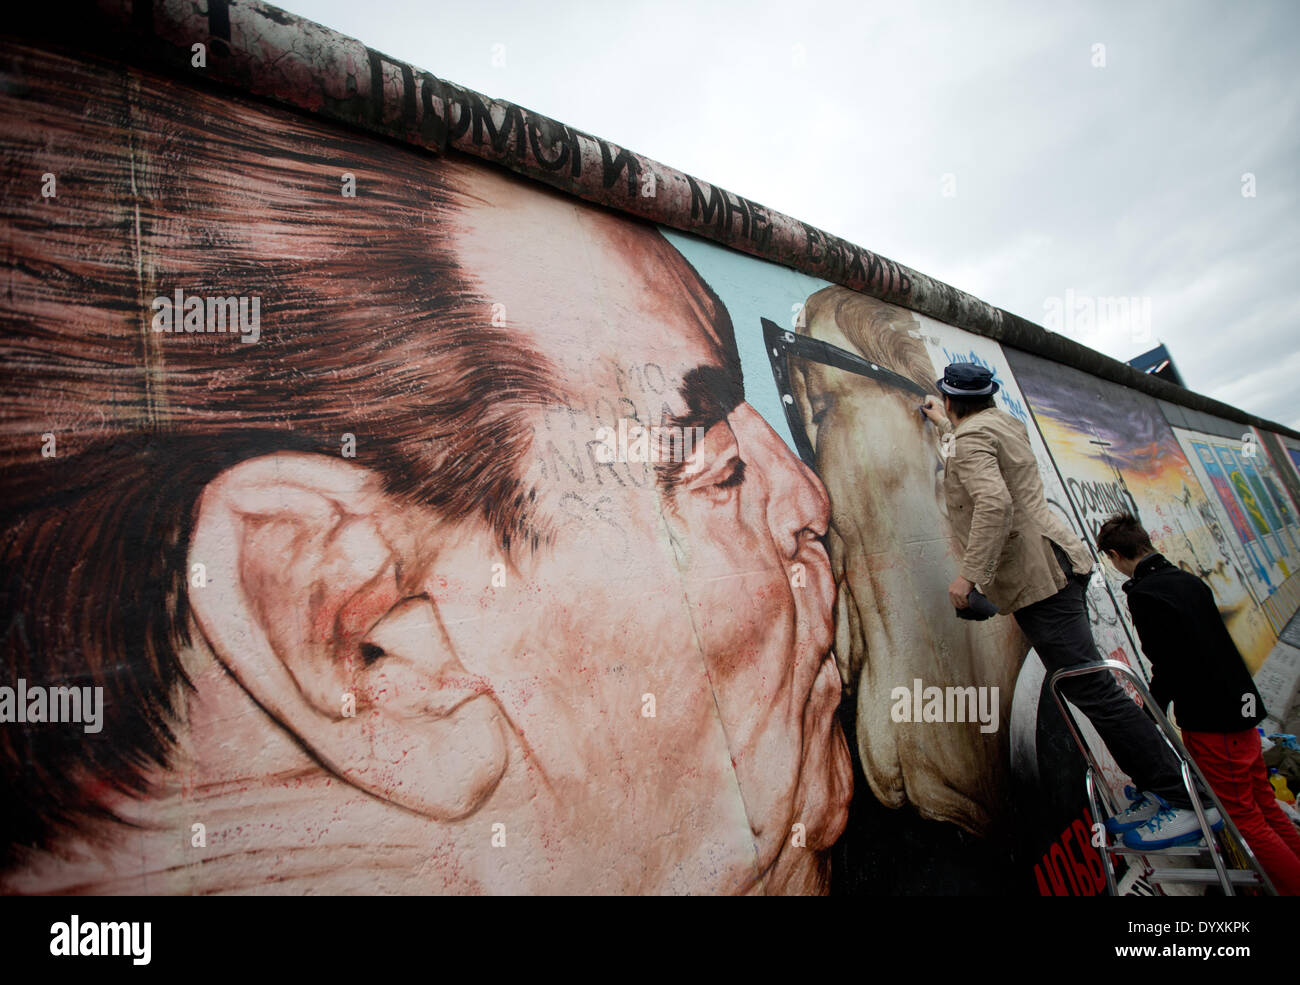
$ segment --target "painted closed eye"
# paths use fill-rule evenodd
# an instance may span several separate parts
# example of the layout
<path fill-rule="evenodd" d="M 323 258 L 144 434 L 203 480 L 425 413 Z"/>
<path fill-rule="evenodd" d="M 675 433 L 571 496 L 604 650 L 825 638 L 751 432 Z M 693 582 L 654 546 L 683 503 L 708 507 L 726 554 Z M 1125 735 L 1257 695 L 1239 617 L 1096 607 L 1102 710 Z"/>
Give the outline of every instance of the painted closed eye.
<path fill-rule="evenodd" d="M 745 481 L 746 463 L 738 457 L 731 460 L 730 466 L 720 480 L 704 486 L 700 491 L 708 499 L 715 504 L 720 505 L 728 501 L 734 494 L 734 490 L 738 489 Z"/>
<path fill-rule="evenodd" d="M 823 397 L 819 397 L 813 401 L 811 410 L 810 421 L 815 426 L 820 426 L 825 417 L 834 407 L 834 401 Z"/>
<path fill-rule="evenodd" d="M 707 429 L 703 440 L 697 443 L 693 453 L 684 465 L 680 486 L 693 497 L 703 497 L 710 505 L 721 506 L 738 496 L 737 490 L 745 482 L 746 464 L 740 456 L 739 444 L 728 423 L 723 419 Z"/>
<path fill-rule="evenodd" d="M 744 482 L 746 467 L 746 463 L 741 459 L 736 458 L 727 476 L 721 481 L 714 484 L 714 488 L 723 488 L 727 489 L 734 488 L 740 485 Z"/>

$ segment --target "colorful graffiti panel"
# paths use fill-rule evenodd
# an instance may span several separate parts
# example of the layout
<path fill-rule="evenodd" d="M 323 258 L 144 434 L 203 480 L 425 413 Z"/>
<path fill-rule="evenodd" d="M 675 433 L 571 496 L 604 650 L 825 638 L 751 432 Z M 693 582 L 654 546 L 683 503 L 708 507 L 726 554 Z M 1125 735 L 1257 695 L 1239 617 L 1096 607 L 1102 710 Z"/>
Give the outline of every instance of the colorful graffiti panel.
<path fill-rule="evenodd" d="M 1290 495 L 1292 509 L 1300 508 L 1300 472 L 1287 447 L 1279 435 L 1256 427 L 1253 431 L 1259 444 L 1263 446 L 1276 477 Z"/>
<path fill-rule="evenodd" d="M 1174 427 L 1174 432 L 1202 486 L 1214 492 L 1214 505 L 1223 522 L 1223 528 L 1232 534 L 1231 546 L 1238 551 L 1254 594 L 1273 624 L 1274 631 L 1280 632 L 1296 607 L 1297 563 L 1300 558 L 1300 530 L 1288 491 L 1255 440 L 1238 441 Z"/>

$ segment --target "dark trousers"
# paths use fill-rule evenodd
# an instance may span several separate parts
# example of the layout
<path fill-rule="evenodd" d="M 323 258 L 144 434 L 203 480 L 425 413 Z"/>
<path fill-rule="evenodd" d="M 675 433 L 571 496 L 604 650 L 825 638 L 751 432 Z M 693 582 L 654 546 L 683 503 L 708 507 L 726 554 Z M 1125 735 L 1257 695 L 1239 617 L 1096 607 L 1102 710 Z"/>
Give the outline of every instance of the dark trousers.
<path fill-rule="evenodd" d="M 1181 777 L 1179 761 L 1153 721 L 1129 698 L 1110 672 L 1084 675 L 1063 681 L 1060 690 L 1089 719 L 1121 769 L 1131 777 L 1138 790 L 1156 793 L 1175 807 L 1191 808 L 1191 803 Z M 1084 582 L 1072 574 L 1067 558 L 1061 564 L 1069 580 L 1066 587 L 1050 597 L 1014 611 L 1013 615 L 1050 675 L 1056 670 L 1100 661 L 1087 616 Z M 1064 553 L 1056 548 L 1059 561 Z"/>

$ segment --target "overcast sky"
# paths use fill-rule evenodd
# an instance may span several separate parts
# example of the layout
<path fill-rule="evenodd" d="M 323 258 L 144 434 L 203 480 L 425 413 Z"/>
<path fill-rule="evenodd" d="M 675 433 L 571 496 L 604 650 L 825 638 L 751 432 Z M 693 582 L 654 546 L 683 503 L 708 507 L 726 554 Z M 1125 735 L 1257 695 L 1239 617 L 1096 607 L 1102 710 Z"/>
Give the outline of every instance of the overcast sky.
<path fill-rule="evenodd" d="M 548 115 L 822 228 L 1123 360 L 1164 341 L 1191 388 L 1300 430 L 1300 2 L 1032 3 L 721 2 L 652 0 L 434 3 L 421 0 L 283 0 L 279 5 L 456 83 Z M 1081 327 L 1088 298 L 1139 298 L 1126 321 Z"/>

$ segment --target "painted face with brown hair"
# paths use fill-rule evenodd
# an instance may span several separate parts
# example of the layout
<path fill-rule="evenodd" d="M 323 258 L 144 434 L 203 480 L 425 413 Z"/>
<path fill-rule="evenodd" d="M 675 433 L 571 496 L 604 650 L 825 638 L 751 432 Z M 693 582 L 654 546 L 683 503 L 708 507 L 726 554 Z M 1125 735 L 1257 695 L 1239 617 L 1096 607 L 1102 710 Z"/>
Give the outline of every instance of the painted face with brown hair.
<path fill-rule="evenodd" d="M 844 827 L 851 784 L 847 746 L 835 718 L 841 686 L 829 654 L 834 586 L 823 546 L 829 510 L 825 489 L 744 400 L 728 317 L 695 273 L 657 231 L 475 166 L 412 157 L 255 106 L 221 104 L 144 78 L 130 115 L 152 162 L 143 242 L 152 284 L 206 282 L 210 294 L 265 294 L 259 341 L 238 349 L 224 337 L 141 335 L 130 304 L 139 289 L 134 265 L 118 264 L 94 324 L 105 353 L 156 389 L 113 403 L 119 433 L 148 432 L 152 413 L 169 443 L 162 468 L 116 470 L 116 497 L 138 484 L 163 504 L 129 533 L 154 561 L 127 578 L 148 613 L 179 613 L 168 656 L 194 686 L 169 688 L 168 735 L 138 788 L 94 780 L 128 827 L 60 829 L 57 851 L 5 874 L 5 890 L 131 892 L 820 892 L 827 887 L 827 850 Z M 677 462 L 608 461 L 595 454 L 603 429 L 628 421 L 679 426 L 702 436 Z M 210 141 L 210 120 L 230 118 L 260 143 L 238 184 L 229 182 L 231 144 Z M 347 160 L 366 196 L 337 202 L 334 159 Z M 59 151 L 79 160 L 86 123 L 70 112 Z M 103 664 L 143 660 L 148 646 L 126 654 L 101 638 Z M 122 600 L 76 600 L 89 625 Z M 79 355 L 86 332 L 58 323 L 60 344 Z M 133 162 L 121 159 L 108 196 L 127 188 Z M 502 331 L 526 342 L 533 365 L 503 344 Z M 317 160 L 329 160 L 329 201 L 321 197 Z M 463 275 L 479 296 L 448 301 Z M 341 434 L 356 439 L 355 457 L 336 452 Z"/>
<path fill-rule="evenodd" d="M 388 495 L 364 470 L 280 455 L 262 469 L 272 488 L 229 496 L 230 510 L 292 510 L 279 525 L 263 515 L 239 525 L 200 521 L 199 554 L 242 538 L 244 582 L 255 602 L 250 620 L 231 620 L 240 596 L 211 593 L 198 602 L 204 633 L 243 685 L 334 771 L 371 794 L 432 821 L 447 847 L 427 862 L 422 877 L 438 889 L 534 892 L 821 892 L 827 887 L 827 851 L 844 827 L 851 784 L 847 745 L 835 719 L 841 684 L 829 655 L 834 587 L 822 537 L 829 517 L 825 490 L 743 398 L 727 315 L 676 251 L 658 233 L 482 171 L 460 176 L 479 205 L 461 214 L 457 254 L 484 299 L 551 367 L 564 403 L 532 408 L 533 437 L 521 474 L 529 521 L 507 553 L 482 519 L 447 520 L 434 510 Z M 601 428 L 618 428 L 620 420 L 679 427 L 701 437 L 678 461 L 602 461 Z M 356 719 L 341 718 L 331 709 L 345 691 L 358 697 Z M 291 600 L 306 598 L 324 605 L 301 614 Z M 227 474 L 204 497 L 216 503 Z M 237 470 L 252 481 L 259 462 Z"/>
<path fill-rule="evenodd" d="M 557 368 L 570 406 L 539 415 L 529 479 L 539 489 L 538 516 L 553 525 L 549 544 L 519 563 L 519 574 L 485 619 L 450 619 L 457 648 L 482 654 L 476 671 L 519 700 L 508 708 L 562 802 L 575 805 L 571 823 L 591 854 L 585 878 L 616 889 L 816 891 L 825 887 L 824 852 L 843 829 L 851 784 L 846 744 L 833 716 L 841 689 L 829 652 L 833 585 L 821 537 L 828 517 L 826 491 L 742 397 L 728 319 L 681 256 L 656 232 L 496 179 L 483 182 L 491 208 L 472 213 L 462 243 L 463 264 Z M 703 439 L 683 462 L 601 464 L 593 453 L 600 427 L 616 427 L 620 417 L 701 430 Z M 548 244 L 524 264 L 504 244 L 522 228 Z M 704 865 L 720 872 L 711 885 L 687 877 Z"/>

